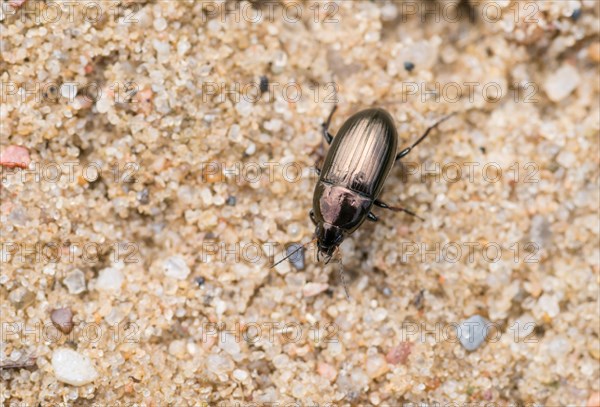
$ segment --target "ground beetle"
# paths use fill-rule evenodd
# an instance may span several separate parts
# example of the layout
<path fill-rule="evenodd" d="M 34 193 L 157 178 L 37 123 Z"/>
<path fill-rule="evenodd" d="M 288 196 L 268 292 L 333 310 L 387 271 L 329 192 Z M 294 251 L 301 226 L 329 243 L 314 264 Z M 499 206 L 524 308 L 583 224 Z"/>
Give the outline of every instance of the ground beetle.
<path fill-rule="evenodd" d="M 378 199 L 387 178 L 395 162 L 408 154 L 416 146 L 426 138 L 431 131 L 453 114 L 446 116 L 427 129 L 421 137 L 412 145 L 397 153 L 397 131 L 392 117 L 388 112 L 380 108 L 373 108 L 360 111 L 349 118 L 334 137 L 327 131 L 337 106 L 334 106 L 327 120 L 322 126 L 323 136 L 326 142 L 331 145 L 321 170 L 317 169 L 319 177 L 314 193 L 313 208 L 310 212 L 310 218 L 316 227 L 315 234 L 318 249 L 317 256 L 323 253 L 329 263 L 334 253 L 344 239 L 352 233 L 367 219 L 377 222 L 377 217 L 370 211 L 374 205 L 386 209 L 405 212 L 413 216 L 419 217 L 408 209 L 390 206 Z"/>

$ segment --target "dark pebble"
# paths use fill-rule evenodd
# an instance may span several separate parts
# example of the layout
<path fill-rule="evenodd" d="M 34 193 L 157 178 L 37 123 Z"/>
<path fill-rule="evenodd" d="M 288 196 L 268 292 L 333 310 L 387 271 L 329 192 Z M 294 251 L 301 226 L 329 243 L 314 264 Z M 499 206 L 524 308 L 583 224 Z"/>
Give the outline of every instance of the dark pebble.
<path fill-rule="evenodd" d="M 268 91 L 269 83 L 269 79 L 265 76 L 264 75 L 260 77 L 260 81 L 259 86 L 261 93 L 264 93 Z"/>
<path fill-rule="evenodd" d="M 305 256 L 304 249 L 300 243 L 294 243 L 287 247 L 286 254 L 289 256 L 293 251 L 298 250 L 288 258 L 293 267 L 300 271 L 305 269 Z"/>
<path fill-rule="evenodd" d="M 417 295 L 415 297 L 413 301 L 414 306 L 419 310 L 420 310 L 423 308 L 424 296 L 424 291 L 426 290 L 421 289 Z"/>
<path fill-rule="evenodd" d="M 142 189 L 144 190 L 138 192 L 136 197 L 138 201 L 140 204 L 145 205 L 149 203 L 149 192 L 147 188 Z"/>
<path fill-rule="evenodd" d="M 414 63 L 410 62 L 411 61 L 407 61 L 405 62 L 404 63 L 404 67 L 406 71 L 411 72 L 415 67 Z"/>
<path fill-rule="evenodd" d="M 237 200 L 235 196 L 229 196 L 226 201 L 226 204 L 230 206 L 235 206 L 237 202 Z"/>

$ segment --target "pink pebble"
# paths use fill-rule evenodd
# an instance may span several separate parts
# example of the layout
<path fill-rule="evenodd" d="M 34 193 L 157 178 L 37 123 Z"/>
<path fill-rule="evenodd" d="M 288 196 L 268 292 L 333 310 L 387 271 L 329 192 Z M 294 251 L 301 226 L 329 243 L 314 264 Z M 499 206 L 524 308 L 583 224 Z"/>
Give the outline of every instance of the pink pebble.
<path fill-rule="evenodd" d="M 334 366 L 324 362 L 318 362 L 317 366 L 317 370 L 320 376 L 321 376 L 331 382 L 335 379 L 337 375 L 337 371 Z"/>
<path fill-rule="evenodd" d="M 412 349 L 412 342 L 402 342 L 397 346 L 390 349 L 385 358 L 388 363 L 393 365 L 397 365 L 398 363 L 405 364 L 407 361 Z"/>
<path fill-rule="evenodd" d="M 11 145 L 5 148 L 0 148 L 0 165 L 10 168 L 19 167 L 24 169 L 28 168 L 31 161 L 28 149 L 24 147 L 15 145 Z"/>
<path fill-rule="evenodd" d="M 13 8 L 19 8 L 27 1 L 25 0 L 10 0 L 9 3 Z"/>

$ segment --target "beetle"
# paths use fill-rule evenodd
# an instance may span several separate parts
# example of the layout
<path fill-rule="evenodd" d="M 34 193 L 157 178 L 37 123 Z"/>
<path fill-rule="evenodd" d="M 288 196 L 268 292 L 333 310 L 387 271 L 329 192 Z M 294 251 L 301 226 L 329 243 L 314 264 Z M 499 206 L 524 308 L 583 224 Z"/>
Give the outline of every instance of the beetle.
<path fill-rule="evenodd" d="M 386 180 L 395 163 L 407 155 L 428 136 L 431 131 L 454 114 L 447 115 L 428 128 L 411 146 L 397 152 L 398 137 L 393 118 L 387 111 L 381 108 L 370 108 L 357 112 L 345 121 L 335 137 L 329 133 L 329 126 L 338 105 L 334 105 L 333 109 L 322 126 L 322 133 L 326 142 L 330 145 L 322 169 L 317 169 L 318 178 L 313 197 L 313 207 L 309 215 L 315 226 L 315 238 L 317 245 L 317 256 L 325 255 L 327 264 L 343 240 L 359 228 L 366 219 L 375 222 L 379 219 L 371 212 L 373 206 L 395 211 L 400 211 L 422 219 L 409 209 L 391 206 L 379 199 Z"/>
<path fill-rule="evenodd" d="M 379 219 L 371 212 L 373 206 L 396 211 L 402 211 L 416 217 L 416 213 L 404 208 L 390 206 L 379 199 L 384 184 L 394 164 L 409 153 L 428 136 L 431 131 L 452 115 L 446 116 L 428 128 L 420 138 L 410 146 L 397 153 L 397 132 L 392 116 L 383 108 L 372 108 L 360 111 L 349 118 L 342 126 L 334 138 L 328 130 L 332 118 L 338 106 L 334 106 L 327 120 L 323 125 L 323 137 L 330 146 L 322 169 L 317 171 L 319 178 L 315 188 L 313 199 L 313 208 L 310 212 L 310 217 L 316 228 L 315 233 L 319 253 L 323 254 L 330 258 L 337 247 L 367 219 L 374 222 Z"/>

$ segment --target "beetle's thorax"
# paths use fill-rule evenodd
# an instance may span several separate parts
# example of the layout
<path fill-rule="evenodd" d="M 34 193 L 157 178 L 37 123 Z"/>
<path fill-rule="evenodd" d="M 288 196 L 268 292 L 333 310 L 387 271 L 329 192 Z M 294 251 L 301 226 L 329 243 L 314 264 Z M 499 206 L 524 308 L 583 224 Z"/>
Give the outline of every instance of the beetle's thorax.
<path fill-rule="evenodd" d="M 325 224 L 331 225 L 344 230 L 345 233 L 352 233 L 364 220 L 373 204 L 373 200 L 343 186 L 333 185 L 322 181 L 318 181 L 315 192 L 315 198 L 313 202 L 313 207 L 317 219 Z"/>

